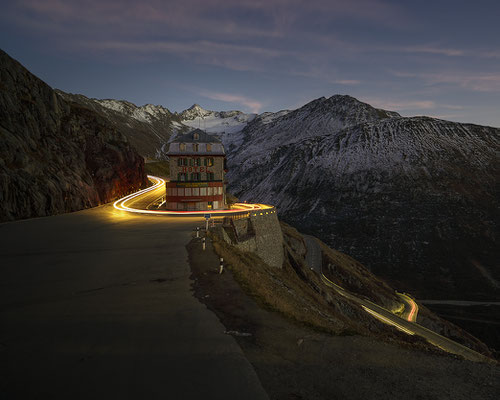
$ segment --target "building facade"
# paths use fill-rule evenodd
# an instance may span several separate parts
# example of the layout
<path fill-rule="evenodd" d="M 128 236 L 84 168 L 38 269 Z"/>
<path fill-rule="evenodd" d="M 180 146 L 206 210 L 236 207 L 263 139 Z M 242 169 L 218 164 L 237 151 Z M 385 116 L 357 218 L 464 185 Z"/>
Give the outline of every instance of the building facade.
<path fill-rule="evenodd" d="M 186 134 L 179 136 L 170 143 L 168 154 L 170 162 L 170 181 L 166 183 L 166 208 L 170 210 L 187 211 L 226 209 L 225 179 L 226 165 L 225 152 L 221 141 L 214 136 L 210 135 L 199 129 L 197 129 Z"/>

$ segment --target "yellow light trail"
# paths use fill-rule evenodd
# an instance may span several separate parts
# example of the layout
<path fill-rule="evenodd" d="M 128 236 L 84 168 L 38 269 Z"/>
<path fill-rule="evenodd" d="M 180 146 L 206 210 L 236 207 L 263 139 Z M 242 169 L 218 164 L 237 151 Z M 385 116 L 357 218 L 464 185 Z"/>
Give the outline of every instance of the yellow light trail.
<path fill-rule="evenodd" d="M 129 195 L 115 201 L 113 205 L 115 209 L 134 213 L 162 215 L 193 216 L 209 214 L 239 214 L 256 210 L 269 209 L 273 208 L 272 206 L 261 204 L 235 203 L 236 208 L 221 210 L 188 211 L 149 210 L 145 209 L 135 208 L 126 205 L 128 202 L 155 190 L 161 189 L 165 184 L 165 180 L 156 176 L 148 175 L 148 177 L 154 184 L 152 186 Z"/>
<path fill-rule="evenodd" d="M 402 331 L 410 335 L 416 334 L 412 331 L 387 318 L 363 305 L 360 306 L 367 312 L 373 316 L 380 321 L 393 326 Z"/>
<path fill-rule="evenodd" d="M 360 304 L 366 313 L 367 312 L 384 323 L 391 325 L 404 332 L 410 335 L 414 335 L 414 332 L 402 326 L 396 322 L 384 316 L 369 308 L 362 304 Z M 358 302 L 358 299 L 354 296 L 349 294 L 341 287 L 330 280 L 322 273 L 322 280 L 329 286 L 337 290 L 342 296 L 353 299 Z M 384 311 L 390 312 L 388 309 Z M 382 310 L 384 308 L 379 306 Z"/>
<path fill-rule="evenodd" d="M 406 319 L 411 322 L 416 322 L 418 311 L 419 309 L 417 303 L 409 296 L 405 294 L 401 293 L 396 293 L 399 297 L 403 298 L 406 303 L 411 305 L 411 308 Z"/>

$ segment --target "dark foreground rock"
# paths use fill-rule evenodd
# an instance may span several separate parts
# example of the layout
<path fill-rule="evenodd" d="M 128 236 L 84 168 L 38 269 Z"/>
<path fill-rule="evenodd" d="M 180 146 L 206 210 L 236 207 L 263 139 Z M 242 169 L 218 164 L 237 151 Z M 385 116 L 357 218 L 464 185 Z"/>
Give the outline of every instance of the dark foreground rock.
<path fill-rule="evenodd" d="M 125 137 L 110 125 L 103 117 L 87 108 L 64 100 L 51 88 L 0 49 L 0 204 L 0 221 L 51 215 L 96 206 L 148 185 L 144 167 L 144 160 L 130 145 Z"/>

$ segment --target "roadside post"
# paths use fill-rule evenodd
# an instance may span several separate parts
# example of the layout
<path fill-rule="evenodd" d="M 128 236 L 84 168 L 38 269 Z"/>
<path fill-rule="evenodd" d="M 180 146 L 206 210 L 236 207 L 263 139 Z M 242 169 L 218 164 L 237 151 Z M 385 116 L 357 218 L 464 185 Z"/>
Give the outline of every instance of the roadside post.
<path fill-rule="evenodd" d="M 221 256 L 220 261 L 220 265 L 219 274 L 222 274 L 223 272 L 224 267 L 223 263 L 223 259 Z"/>
<path fill-rule="evenodd" d="M 203 252 L 206 248 L 206 239 L 204 236 L 202 239 L 202 246 Z"/>
<path fill-rule="evenodd" d="M 209 214 L 205 214 L 204 217 L 206 221 L 206 232 L 208 232 L 209 226 L 209 222 L 211 215 Z"/>
<path fill-rule="evenodd" d="M 196 238 L 199 238 L 199 232 L 200 228 L 198 226 L 196 229 Z"/>

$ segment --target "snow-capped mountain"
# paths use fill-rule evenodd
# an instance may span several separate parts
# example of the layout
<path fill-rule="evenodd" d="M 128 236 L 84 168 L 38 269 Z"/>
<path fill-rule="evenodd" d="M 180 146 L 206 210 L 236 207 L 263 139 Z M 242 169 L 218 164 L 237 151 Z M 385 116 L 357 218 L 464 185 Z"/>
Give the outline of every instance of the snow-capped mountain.
<path fill-rule="evenodd" d="M 222 111 L 220 112 L 207 110 L 196 104 L 195 104 L 188 109 L 180 113 L 179 115 L 183 124 L 192 128 L 199 128 L 204 130 L 209 133 L 223 134 L 223 136 L 241 131 L 246 125 L 256 117 L 256 114 L 246 114 L 240 111 Z"/>
<path fill-rule="evenodd" d="M 299 109 L 280 116 L 265 124 L 258 116 L 243 129 L 240 140 L 228 149 L 229 190 L 241 199 L 274 204 L 283 218 L 301 229 L 315 234 L 333 246 L 360 260 L 378 274 L 390 280 L 395 286 L 427 296 L 458 296 L 469 299 L 484 296 L 500 299 L 500 271 L 498 267 L 498 222 L 500 129 L 451 122 L 425 117 L 403 118 L 396 113 L 376 109 L 349 96 L 335 96 L 316 100 Z"/>
<path fill-rule="evenodd" d="M 180 117 L 176 114 L 161 106 L 148 104 L 142 106 L 138 106 L 130 102 L 122 100 L 106 99 L 95 99 L 77 94 L 70 94 L 58 91 L 61 96 L 67 100 L 71 101 L 93 110 L 106 117 L 120 132 L 124 133 L 129 140 L 139 152 L 142 156 L 153 158 L 162 158 L 164 152 L 171 135 L 179 131 L 184 131 L 190 128 L 181 123 Z"/>
<path fill-rule="evenodd" d="M 248 123 L 256 118 L 256 114 L 246 114 L 240 111 L 213 111 L 207 110 L 196 104 L 180 113 L 173 113 L 163 106 L 147 104 L 142 106 L 138 106 L 125 100 L 103 99 L 96 99 L 77 94 L 70 94 L 59 91 L 57 92 L 66 99 L 98 112 L 104 116 L 116 126 L 117 130 L 123 132 L 142 155 L 146 157 L 160 159 L 164 158 L 169 143 L 178 133 L 182 133 L 195 128 L 199 128 L 221 137 L 226 142 L 237 141 L 238 134 Z M 266 117 L 269 121 L 274 114 L 268 112 Z"/>

